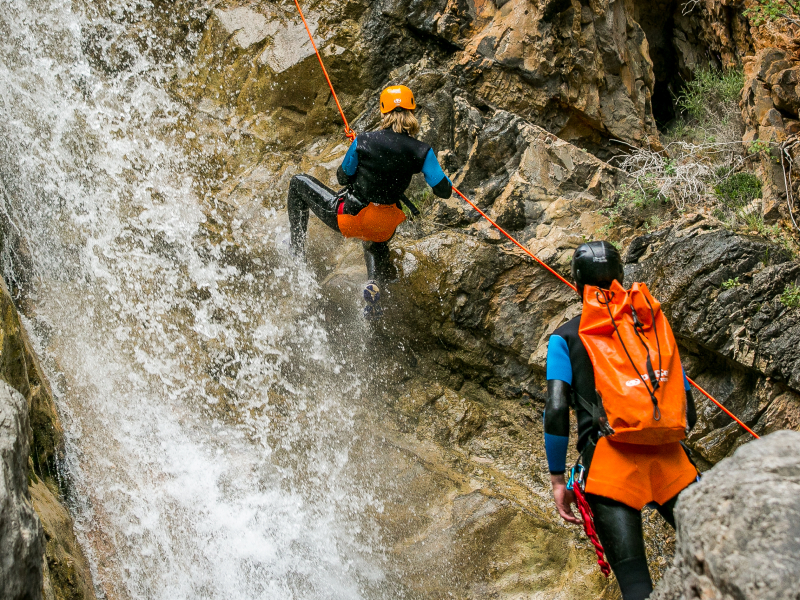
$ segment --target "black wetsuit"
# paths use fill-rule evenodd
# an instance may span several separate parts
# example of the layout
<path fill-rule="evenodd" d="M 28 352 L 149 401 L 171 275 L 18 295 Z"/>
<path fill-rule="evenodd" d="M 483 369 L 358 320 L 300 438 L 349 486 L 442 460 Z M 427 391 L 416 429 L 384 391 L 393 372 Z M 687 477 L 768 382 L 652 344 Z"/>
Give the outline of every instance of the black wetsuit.
<path fill-rule="evenodd" d="M 338 183 L 348 188 L 338 194 L 310 175 L 299 175 L 292 178 L 288 196 L 288 203 L 292 248 L 296 254 L 303 254 L 310 210 L 331 228 L 339 232 L 338 213 L 341 202 L 345 214 L 354 214 L 371 202 L 378 204 L 400 204 L 413 175 L 422 172 L 436 195 L 447 199 L 452 193 L 451 183 L 442 171 L 430 146 L 407 135 L 388 130 L 381 130 L 357 136 L 337 172 Z M 364 241 L 363 245 L 368 278 L 381 284 L 396 278 L 394 267 L 389 258 L 389 243 Z"/>
<path fill-rule="evenodd" d="M 589 468 L 598 432 L 591 415 L 577 399 L 578 394 L 593 405 L 596 401 L 594 371 L 588 354 L 579 336 L 580 315 L 555 330 L 550 339 L 548 353 L 548 394 L 544 422 L 546 444 L 564 444 L 569 435 L 569 406 L 575 408 L 578 427 L 577 449 L 581 453 L 584 465 Z M 653 588 L 647 564 L 640 511 L 615 500 L 587 493 L 587 499 L 594 514 L 594 524 L 610 565 L 617 578 L 624 600 L 643 600 L 649 596 Z M 668 523 L 674 527 L 674 508 L 677 496 L 655 507 Z M 687 422 L 691 429 L 696 422 L 696 410 L 692 394 L 687 385 Z M 561 463 L 549 466 L 552 474 L 564 473 Z"/>

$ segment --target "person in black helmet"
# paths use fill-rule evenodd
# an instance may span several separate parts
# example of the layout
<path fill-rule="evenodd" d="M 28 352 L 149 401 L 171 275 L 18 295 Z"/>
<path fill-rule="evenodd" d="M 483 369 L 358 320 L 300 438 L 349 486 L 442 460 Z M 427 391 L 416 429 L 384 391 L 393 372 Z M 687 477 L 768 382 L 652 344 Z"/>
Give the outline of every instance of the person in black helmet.
<path fill-rule="evenodd" d="M 580 315 L 555 330 L 549 340 L 547 362 L 547 398 L 544 420 L 545 446 L 554 499 L 559 513 L 567 523 L 581 523 L 570 506 L 576 502 L 574 492 L 567 490 L 565 478 L 567 449 L 569 440 L 569 406 L 575 407 L 578 426 L 577 448 L 585 467 L 590 468 L 595 445 L 600 433 L 594 423 L 592 414 L 578 401 L 579 397 L 597 402 L 594 369 L 588 353 L 579 336 Z M 643 600 L 649 596 L 653 588 L 646 559 L 640 510 L 613 499 L 587 493 L 586 497 L 594 514 L 594 524 L 610 565 L 617 578 L 624 600 Z M 581 245 L 575 252 L 572 262 L 572 276 L 582 297 L 585 286 L 592 285 L 607 290 L 615 279 L 622 285 L 625 273 L 619 253 L 609 242 L 600 241 Z M 676 526 L 673 512 L 679 490 L 669 501 L 655 507 L 671 526 Z M 696 423 L 696 409 L 688 383 L 684 375 L 687 405 L 687 421 L 690 430 Z"/>
<path fill-rule="evenodd" d="M 392 86 L 383 91 L 380 98 L 381 130 L 359 135 L 352 143 L 337 173 L 338 184 L 348 186 L 343 192 L 336 193 L 311 176 L 303 174 L 293 177 L 290 183 L 287 203 L 290 225 L 292 251 L 298 256 L 303 256 L 310 209 L 327 226 L 345 236 L 362 240 L 368 281 L 364 289 L 365 317 L 372 318 L 380 316 L 380 289 L 396 276 L 390 259 L 388 242 L 394 234 L 396 228 L 405 218 L 400 203 L 408 205 L 412 212 L 418 212 L 404 195 L 414 173 L 422 173 L 435 194 L 444 199 L 452 195 L 452 184 L 441 168 L 431 146 L 414 138 L 420 128 L 414 113 L 416 105 L 412 91 L 407 86 Z"/>

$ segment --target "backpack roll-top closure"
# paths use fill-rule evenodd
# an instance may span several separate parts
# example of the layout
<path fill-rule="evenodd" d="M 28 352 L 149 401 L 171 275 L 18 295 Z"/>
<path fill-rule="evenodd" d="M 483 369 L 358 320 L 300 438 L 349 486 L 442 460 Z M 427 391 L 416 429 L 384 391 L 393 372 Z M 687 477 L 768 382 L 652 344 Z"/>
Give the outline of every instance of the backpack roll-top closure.
<path fill-rule="evenodd" d="M 628 291 L 615 281 L 608 290 L 586 285 L 579 334 L 592 362 L 598 396 L 597 401 L 602 403 L 610 429 L 609 440 L 634 444 L 658 445 L 685 439 L 686 415 L 686 398 L 680 356 L 673 333 L 658 301 L 653 298 L 644 283 L 634 283 Z"/>

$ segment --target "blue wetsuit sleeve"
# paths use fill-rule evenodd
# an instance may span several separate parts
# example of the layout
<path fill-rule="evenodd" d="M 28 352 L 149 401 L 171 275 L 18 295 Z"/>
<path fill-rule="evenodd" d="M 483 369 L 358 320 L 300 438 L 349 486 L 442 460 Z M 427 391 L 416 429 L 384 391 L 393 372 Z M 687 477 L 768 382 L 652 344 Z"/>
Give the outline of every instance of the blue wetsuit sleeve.
<path fill-rule="evenodd" d="M 553 474 L 560 474 L 566 472 L 566 461 L 569 439 L 567 436 L 562 436 L 544 433 L 544 437 L 546 454 L 548 465 L 548 470 Z"/>
<path fill-rule="evenodd" d="M 433 188 L 446 179 L 451 186 L 452 183 L 443 171 L 432 149 L 430 149 L 426 155 L 422 169 L 422 173 L 428 185 Z"/>
<path fill-rule="evenodd" d="M 352 177 L 356 172 L 358 164 L 357 146 L 358 138 L 356 138 L 350 146 L 344 158 L 341 166 L 343 171 L 347 176 Z"/>
<path fill-rule="evenodd" d="M 552 335 L 549 339 L 546 367 L 546 378 L 549 380 L 559 380 L 571 385 L 572 383 L 572 369 L 567 342 L 560 336 L 556 335 Z"/>
<path fill-rule="evenodd" d="M 553 335 L 549 339 L 548 348 L 546 374 L 548 380 L 559 380 L 572 385 L 572 367 L 567 343 L 561 336 Z M 553 474 L 560 474 L 565 472 L 569 437 L 547 433 L 547 409 L 544 414 L 545 426 L 544 440 L 549 472 Z M 562 421 L 566 424 L 569 418 L 568 406 L 553 406 L 549 398 L 548 403 L 551 409 L 555 409 L 555 413 L 551 415 L 558 422 Z"/>

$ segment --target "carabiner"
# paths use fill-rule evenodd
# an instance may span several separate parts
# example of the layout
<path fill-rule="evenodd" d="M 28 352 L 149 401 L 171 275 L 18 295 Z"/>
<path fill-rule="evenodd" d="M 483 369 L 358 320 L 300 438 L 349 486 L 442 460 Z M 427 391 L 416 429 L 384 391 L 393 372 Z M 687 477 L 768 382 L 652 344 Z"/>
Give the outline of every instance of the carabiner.
<path fill-rule="evenodd" d="M 585 472 L 585 467 L 581 464 L 577 464 L 572 467 L 569 478 L 567 482 L 567 489 L 571 491 L 573 490 L 576 483 L 580 486 L 584 485 L 583 484 L 583 479 Z"/>

